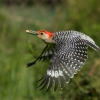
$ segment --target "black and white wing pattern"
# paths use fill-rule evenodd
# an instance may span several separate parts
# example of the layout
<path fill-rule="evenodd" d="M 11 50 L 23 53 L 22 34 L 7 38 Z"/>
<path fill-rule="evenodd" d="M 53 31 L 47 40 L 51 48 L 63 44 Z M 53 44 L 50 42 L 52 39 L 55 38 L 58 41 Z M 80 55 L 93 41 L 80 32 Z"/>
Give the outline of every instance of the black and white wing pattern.
<path fill-rule="evenodd" d="M 55 44 L 48 44 L 50 45 L 47 44 L 45 48 L 43 50 L 39 57 L 34 61 L 27 64 L 27 67 L 29 67 L 35 64 L 36 64 L 37 61 L 43 61 L 47 59 L 47 58 L 50 59 L 52 58 L 54 52 Z"/>
<path fill-rule="evenodd" d="M 55 48 L 54 54 L 53 55 L 51 59 L 51 63 L 48 69 L 47 70 L 46 74 L 38 81 L 42 83 L 37 87 L 40 87 L 40 91 L 41 90 L 46 87 L 46 91 L 50 90 L 51 87 L 54 86 L 54 91 L 56 91 L 59 84 L 60 84 L 60 87 L 63 88 L 66 81 L 67 84 L 70 80 L 70 78 L 73 78 L 74 74 L 75 74 L 81 69 L 85 62 L 87 58 L 87 45 L 85 41 L 81 39 L 80 40 L 80 36 L 76 37 L 75 37 L 72 39 L 67 41 L 66 39 L 66 43 L 60 44 L 62 45 L 57 45 Z"/>

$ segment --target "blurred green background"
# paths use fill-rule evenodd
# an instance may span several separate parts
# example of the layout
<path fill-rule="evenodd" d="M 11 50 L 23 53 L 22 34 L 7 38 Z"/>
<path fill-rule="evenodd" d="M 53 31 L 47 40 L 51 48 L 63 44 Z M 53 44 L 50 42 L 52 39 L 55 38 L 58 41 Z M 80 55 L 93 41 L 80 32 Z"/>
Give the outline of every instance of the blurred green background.
<path fill-rule="evenodd" d="M 69 84 L 66 84 L 65 88 L 61 90 L 60 88 L 54 93 L 52 88 L 49 92 L 46 93 L 45 90 L 41 91 L 35 87 L 38 85 L 36 81 L 44 75 L 49 65 L 48 61 L 43 62 L 39 62 L 35 65 L 29 68 L 26 67 L 26 64 L 34 60 L 38 57 L 45 45 L 41 40 L 36 37 L 27 34 L 25 31 L 27 29 L 39 30 L 44 29 L 53 32 L 65 30 L 74 30 L 82 32 L 88 35 L 92 38 L 93 38 L 97 45 L 100 47 L 100 1 L 98 0 L 37 0 L 0 0 L 0 100 L 100 100 L 100 52 L 94 51 L 93 49 L 89 48 L 89 53 L 88 51 L 89 58 L 82 69 L 78 73 L 70 82 Z"/>

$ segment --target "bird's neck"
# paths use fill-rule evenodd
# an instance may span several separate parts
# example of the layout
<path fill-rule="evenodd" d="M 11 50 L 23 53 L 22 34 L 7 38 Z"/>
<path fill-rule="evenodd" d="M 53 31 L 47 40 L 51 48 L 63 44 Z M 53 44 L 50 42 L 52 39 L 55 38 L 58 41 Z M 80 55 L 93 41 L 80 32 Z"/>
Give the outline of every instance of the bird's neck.
<path fill-rule="evenodd" d="M 55 43 L 53 39 L 52 38 L 51 36 L 49 39 L 42 40 L 46 43 Z"/>

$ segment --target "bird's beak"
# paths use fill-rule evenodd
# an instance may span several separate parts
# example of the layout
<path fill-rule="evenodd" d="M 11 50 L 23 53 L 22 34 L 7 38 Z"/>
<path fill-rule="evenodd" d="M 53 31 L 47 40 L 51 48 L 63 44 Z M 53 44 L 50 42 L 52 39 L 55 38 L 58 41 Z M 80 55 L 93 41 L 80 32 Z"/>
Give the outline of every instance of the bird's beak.
<path fill-rule="evenodd" d="M 37 31 L 30 30 L 26 30 L 27 33 L 34 35 L 38 35 L 37 32 Z"/>

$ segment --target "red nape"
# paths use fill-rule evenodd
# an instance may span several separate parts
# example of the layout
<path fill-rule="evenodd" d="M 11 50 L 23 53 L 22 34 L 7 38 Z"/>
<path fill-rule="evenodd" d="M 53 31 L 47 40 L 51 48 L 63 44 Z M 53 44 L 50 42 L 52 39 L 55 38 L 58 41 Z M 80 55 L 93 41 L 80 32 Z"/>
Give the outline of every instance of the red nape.
<path fill-rule="evenodd" d="M 49 35 L 50 39 L 53 35 L 53 33 L 45 30 L 41 30 L 38 32 L 43 32 Z"/>

